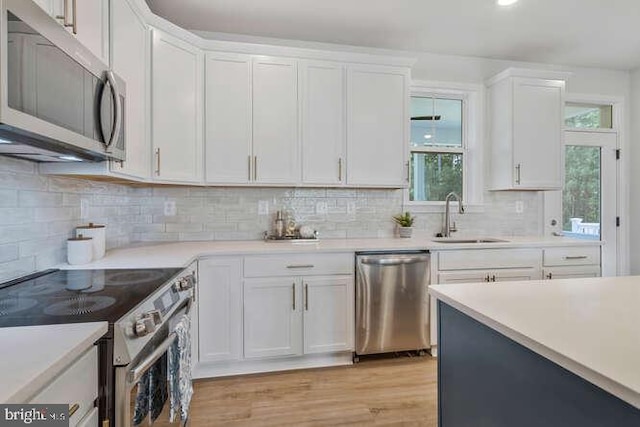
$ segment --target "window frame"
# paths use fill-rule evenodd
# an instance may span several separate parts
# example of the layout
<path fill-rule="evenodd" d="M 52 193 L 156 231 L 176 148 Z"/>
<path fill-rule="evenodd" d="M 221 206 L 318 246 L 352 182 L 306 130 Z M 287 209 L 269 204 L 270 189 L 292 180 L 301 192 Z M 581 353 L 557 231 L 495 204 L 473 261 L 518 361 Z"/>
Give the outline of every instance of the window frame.
<path fill-rule="evenodd" d="M 413 147 L 409 138 L 407 142 L 407 150 L 409 163 L 413 153 L 448 153 L 461 154 L 463 163 L 462 180 L 463 202 L 466 208 L 477 211 L 482 211 L 483 176 L 482 167 L 482 134 L 484 86 L 475 84 L 467 84 L 440 82 L 413 81 L 410 90 L 410 98 L 419 97 L 462 100 L 462 147 Z M 446 201 L 410 201 L 410 188 L 409 184 L 403 193 L 403 209 L 413 212 L 441 212 Z"/>

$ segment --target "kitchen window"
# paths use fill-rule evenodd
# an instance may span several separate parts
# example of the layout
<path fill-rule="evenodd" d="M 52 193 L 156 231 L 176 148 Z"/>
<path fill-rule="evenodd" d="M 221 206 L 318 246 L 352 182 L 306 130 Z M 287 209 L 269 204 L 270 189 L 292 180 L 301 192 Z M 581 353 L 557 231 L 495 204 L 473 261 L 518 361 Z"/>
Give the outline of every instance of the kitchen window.
<path fill-rule="evenodd" d="M 405 204 L 410 208 L 417 210 L 428 210 L 429 206 L 440 207 L 443 203 L 448 193 L 455 192 L 462 196 L 465 202 L 479 202 L 482 177 L 480 166 L 480 151 L 477 146 L 479 131 L 479 113 L 481 89 L 474 86 L 469 88 L 430 87 L 413 84 L 410 105 L 411 120 L 409 170 L 410 185 L 405 194 Z"/>

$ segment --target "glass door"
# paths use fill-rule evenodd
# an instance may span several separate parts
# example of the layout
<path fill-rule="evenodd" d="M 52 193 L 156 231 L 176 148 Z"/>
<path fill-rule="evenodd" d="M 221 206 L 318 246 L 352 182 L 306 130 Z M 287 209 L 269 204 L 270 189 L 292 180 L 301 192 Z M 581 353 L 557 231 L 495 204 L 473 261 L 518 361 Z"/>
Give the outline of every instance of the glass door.
<path fill-rule="evenodd" d="M 617 167 L 616 160 L 617 134 L 613 132 L 578 130 L 566 130 L 565 135 L 565 173 L 563 190 L 546 196 L 545 204 L 547 233 L 562 231 L 565 236 L 582 239 L 602 240 L 602 276 L 613 276 L 617 274 Z"/>

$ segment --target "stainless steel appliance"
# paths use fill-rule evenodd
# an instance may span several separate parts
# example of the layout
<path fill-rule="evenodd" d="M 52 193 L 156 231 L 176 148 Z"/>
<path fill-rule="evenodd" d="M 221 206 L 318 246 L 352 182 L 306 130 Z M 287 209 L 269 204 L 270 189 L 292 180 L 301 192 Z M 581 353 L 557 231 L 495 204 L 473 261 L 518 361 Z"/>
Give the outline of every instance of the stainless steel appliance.
<path fill-rule="evenodd" d="M 131 394 L 140 378 L 166 351 L 176 337 L 172 330 L 183 314 L 190 315 L 190 308 L 194 298 L 197 279 L 197 262 L 187 268 L 96 270 L 50 270 L 0 284 L 0 327 L 103 321 L 109 322 L 109 332 L 97 342 L 99 357 L 99 397 L 97 402 L 101 424 L 109 420 L 112 426 L 129 426 Z M 168 419 L 168 415 L 161 413 L 161 417 Z"/>
<path fill-rule="evenodd" d="M 0 154 L 42 162 L 79 161 L 101 161 L 109 158 L 119 160 L 125 160 L 124 113 L 126 96 L 125 83 L 32 0 L 4 0 L 1 4 L 0 36 Z"/>
<path fill-rule="evenodd" d="M 430 255 L 426 251 L 415 252 L 359 253 L 356 257 L 356 355 L 363 355 L 389 352 L 428 349 L 430 345 L 429 310 L 428 288 L 430 281 Z"/>

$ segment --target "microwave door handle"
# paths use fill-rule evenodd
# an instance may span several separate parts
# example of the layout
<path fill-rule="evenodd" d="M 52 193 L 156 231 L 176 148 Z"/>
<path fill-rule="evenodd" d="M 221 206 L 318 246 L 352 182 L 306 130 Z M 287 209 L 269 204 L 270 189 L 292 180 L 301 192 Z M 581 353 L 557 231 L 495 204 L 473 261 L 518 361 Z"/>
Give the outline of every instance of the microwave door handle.
<path fill-rule="evenodd" d="M 113 99 L 114 107 L 114 118 L 113 122 L 112 131 L 108 142 L 105 140 L 105 145 L 108 150 L 111 146 L 119 137 L 122 124 L 122 105 L 114 74 L 111 70 L 106 72 L 106 77 L 110 87 Z"/>

